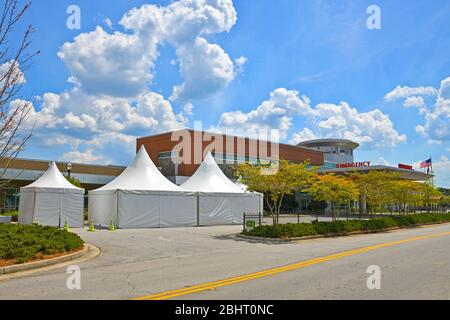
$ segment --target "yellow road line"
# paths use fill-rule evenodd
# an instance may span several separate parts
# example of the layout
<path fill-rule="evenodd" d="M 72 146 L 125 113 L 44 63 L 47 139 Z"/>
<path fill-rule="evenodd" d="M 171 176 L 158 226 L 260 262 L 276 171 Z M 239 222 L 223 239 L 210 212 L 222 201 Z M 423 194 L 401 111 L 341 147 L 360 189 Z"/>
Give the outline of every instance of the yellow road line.
<path fill-rule="evenodd" d="M 229 285 L 273 275 L 280 273 L 313 265 L 354 255 L 363 253 L 374 250 L 417 241 L 432 238 L 440 237 L 450 235 L 450 231 L 441 233 L 404 239 L 360 248 L 342 252 L 326 256 L 279 267 L 277 267 L 249 274 L 216 281 L 193 286 L 164 292 L 138 298 L 135 300 L 163 300 L 199 292 L 210 290 Z"/>

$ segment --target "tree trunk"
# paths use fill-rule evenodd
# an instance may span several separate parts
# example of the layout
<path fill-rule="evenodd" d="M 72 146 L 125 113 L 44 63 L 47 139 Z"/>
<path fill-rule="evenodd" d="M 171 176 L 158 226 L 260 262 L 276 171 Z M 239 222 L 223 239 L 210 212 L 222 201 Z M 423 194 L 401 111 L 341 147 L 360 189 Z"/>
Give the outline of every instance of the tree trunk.
<path fill-rule="evenodd" d="M 277 209 L 277 224 L 279 223 L 279 219 L 281 208 L 282 203 L 284 196 L 284 194 L 282 194 L 279 200 L 279 203 Z"/>

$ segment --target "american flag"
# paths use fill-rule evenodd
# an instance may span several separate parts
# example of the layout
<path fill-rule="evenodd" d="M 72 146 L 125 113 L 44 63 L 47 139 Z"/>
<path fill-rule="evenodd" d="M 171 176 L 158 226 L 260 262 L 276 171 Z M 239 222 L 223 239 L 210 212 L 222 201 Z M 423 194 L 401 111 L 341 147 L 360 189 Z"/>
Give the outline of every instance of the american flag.
<path fill-rule="evenodd" d="M 420 167 L 421 168 L 430 168 L 432 165 L 432 160 L 431 158 L 425 161 L 421 162 Z"/>

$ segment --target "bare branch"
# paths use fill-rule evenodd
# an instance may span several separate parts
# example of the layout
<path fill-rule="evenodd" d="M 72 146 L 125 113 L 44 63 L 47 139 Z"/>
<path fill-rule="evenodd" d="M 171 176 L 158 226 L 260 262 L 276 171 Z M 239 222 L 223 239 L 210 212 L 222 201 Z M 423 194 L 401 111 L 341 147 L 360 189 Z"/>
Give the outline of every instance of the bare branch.
<path fill-rule="evenodd" d="M 8 47 L 8 39 L 12 34 L 15 27 L 23 17 L 25 13 L 32 3 L 27 1 L 24 5 L 20 5 L 20 0 L 4 0 L 2 11 L 0 13 L 0 168 L 0 186 L 4 186 L 8 181 L 4 179 L 5 174 L 10 164 L 23 150 L 25 145 L 31 136 L 33 128 L 27 120 L 33 107 L 31 99 L 23 99 L 21 92 L 23 84 L 25 80 L 24 73 L 31 65 L 34 56 L 40 52 L 28 53 L 31 43 L 31 36 L 34 31 L 33 27 L 29 25 L 23 34 L 20 42 L 16 48 Z"/>

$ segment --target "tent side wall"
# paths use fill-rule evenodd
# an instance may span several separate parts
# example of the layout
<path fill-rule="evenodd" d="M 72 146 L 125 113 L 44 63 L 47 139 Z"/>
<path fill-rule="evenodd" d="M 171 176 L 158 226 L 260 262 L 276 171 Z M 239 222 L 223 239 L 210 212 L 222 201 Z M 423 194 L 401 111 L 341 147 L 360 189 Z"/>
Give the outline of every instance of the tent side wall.
<path fill-rule="evenodd" d="M 108 227 L 112 219 L 118 228 L 126 229 L 149 228 L 192 227 L 197 225 L 197 194 L 199 198 L 199 224 L 204 226 L 223 225 L 230 225 L 243 224 L 243 213 L 262 213 L 262 195 L 257 193 L 233 194 L 215 193 L 169 192 L 135 191 L 118 190 L 107 192 L 89 192 L 89 219 L 93 219 L 96 226 Z"/>
<path fill-rule="evenodd" d="M 35 192 L 28 192 L 23 190 L 23 187 L 20 191 L 19 210 L 20 214 L 18 219 L 20 224 L 32 224 L 33 222 L 34 216 L 35 196 Z"/>
<path fill-rule="evenodd" d="M 64 193 L 60 195 L 60 227 L 64 226 L 65 222 L 67 222 L 69 227 L 74 228 L 82 228 L 84 225 L 84 195 L 80 193 Z"/>
<path fill-rule="evenodd" d="M 160 219 L 160 228 L 181 227 L 192 227 L 197 225 L 197 195 L 193 194 L 187 194 L 185 195 L 167 195 L 161 196 Z"/>
<path fill-rule="evenodd" d="M 263 214 L 261 205 L 261 201 L 262 195 L 257 193 L 249 193 L 242 197 L 235 197 L 232 202 L 233 210 L 233 224 L 243 224 L 243 213 L 256 214 Z"/>
<path fill-rule="evenodd" d="M 115 223 L 117 227 L 118 223 L 117 204 L 117 192 L 112 191 L 110 192 L 89 192 L 88 211 L 89 221 L 93 221 L 95 225 L 103 227 L 108 227 L 112 219 Z"/>
<path fill-rule="evenodd" d="M 118 214 L 119 228 L 133 229 L 134 228 L 150 228 L 179 227 L 196 226 L 196 196 L 190 193 L 164 192 L 159 192 L 119 191 L 118 210 Z"/>
<path fill-rule="evenodd" d="M 159 228 L 160 212 L 161 201 L 159 196 L 149 194 L 145 194 L 127 191 L 118 191 L 118 227 L 125 229 L 150 228 Z"/>
<path fill-rule="evenodd" d="M 200 225 L 204 226 L 221 225 L 234 225 L 243 223 L 243 213 L 253 213 L 257 214 L 262 212 L 261 205 L 261 197 L 262 195 L 254 193 L 237 194 L 213 193 L 200 193 L 199 205 Z"/>
<path fill-rule="evenodd" d="M 49 192 L 36 192 L 35 195 L 34 218 L 33 221 L 46 226 L 60 227 L 60 198 L 61 194 L 57 193 Z"/>

